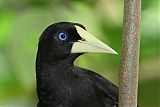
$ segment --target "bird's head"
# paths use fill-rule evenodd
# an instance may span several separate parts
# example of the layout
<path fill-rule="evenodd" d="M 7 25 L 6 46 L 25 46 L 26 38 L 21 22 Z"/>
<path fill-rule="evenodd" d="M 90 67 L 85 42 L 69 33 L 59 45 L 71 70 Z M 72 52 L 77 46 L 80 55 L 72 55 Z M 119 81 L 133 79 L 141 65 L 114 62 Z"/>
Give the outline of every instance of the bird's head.
<path fill-rule="evenodd" d="M 65 59 L 69 57 L 73 57 L 74 55 L 74 59 L 80 55 L 80 54 L 85 53 L 91 52 L 94 53 L 105 53 L 118 54 L 114 50 L 104 43 L 96 38 L 86 31 L 85 27 L 82 25 L 77 23 L 65 22 L 60 22 L 51 25 L 45 29 L 41 36 L 39 40 L 39 46 L 38 50 L 42 56 L 44 56 L 46 60 L 57 59 Z"/>

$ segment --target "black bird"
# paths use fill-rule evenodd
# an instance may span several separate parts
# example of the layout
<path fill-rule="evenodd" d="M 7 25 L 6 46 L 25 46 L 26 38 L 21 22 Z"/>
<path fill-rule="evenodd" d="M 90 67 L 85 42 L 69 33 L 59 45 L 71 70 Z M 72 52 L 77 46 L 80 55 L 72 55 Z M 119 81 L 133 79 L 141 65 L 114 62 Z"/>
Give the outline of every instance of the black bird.
<path fill-rule="evenodd" d="M 100 75 L 92 71 L 77 67 L 73 63 L 75 59 L 84 53 L 90 52 L 99 53 L 105 53 L 118 54 L 114 50 L 87 32 L 84 26 L 80 24 L 76 23 L 66 22 L 60 22 L 51 25 L 45 29 L 39 39 L 38 49 L 36 61 L 36 68 L 37 88 L 37 92 L 39 100 L 37 107 L 118 107 L 118 88 L 113 84 L 109 81 Z"/>

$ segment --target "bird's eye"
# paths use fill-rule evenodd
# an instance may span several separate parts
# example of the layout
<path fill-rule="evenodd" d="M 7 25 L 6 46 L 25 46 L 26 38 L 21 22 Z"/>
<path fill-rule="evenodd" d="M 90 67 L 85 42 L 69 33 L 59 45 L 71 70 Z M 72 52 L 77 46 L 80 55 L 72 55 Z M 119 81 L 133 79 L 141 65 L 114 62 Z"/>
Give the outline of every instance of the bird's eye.
<path fill-rule="evenodd" d="M 58 39 L 62 41 L 66 41 L 68 38 L 68 36 L 66 34 L 62 32 L 63 33 L 59 33 L 58 38 Z"/>

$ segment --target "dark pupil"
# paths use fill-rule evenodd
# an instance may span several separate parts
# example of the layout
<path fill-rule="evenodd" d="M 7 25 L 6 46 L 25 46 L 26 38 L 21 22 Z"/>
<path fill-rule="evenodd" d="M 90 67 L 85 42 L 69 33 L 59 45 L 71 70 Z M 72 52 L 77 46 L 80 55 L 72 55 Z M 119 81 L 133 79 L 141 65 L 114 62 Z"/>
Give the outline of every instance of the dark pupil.
<path fill-rule="evenodd" d="M 66 35 L 65 37 L 65 34 L 62 34 L 61 37 L 63 39 L 65 39 Z"/>

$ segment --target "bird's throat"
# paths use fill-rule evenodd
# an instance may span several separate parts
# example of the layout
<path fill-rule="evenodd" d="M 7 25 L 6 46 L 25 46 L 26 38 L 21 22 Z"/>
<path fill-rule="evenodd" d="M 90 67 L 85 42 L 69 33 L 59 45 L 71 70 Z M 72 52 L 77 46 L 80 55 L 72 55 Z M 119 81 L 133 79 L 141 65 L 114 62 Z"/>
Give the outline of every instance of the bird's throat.
<path fill-rule="evenodd" d="M 62 60 L 57 60 L 57 59 L 49 61 L 44 60 L 39 53 L 38 55 L 37 53 L 36 64 L 36 70 L 37 88 L 37 92 L 40 104 L 41 103 L 46 104 L 53 100 L 49 97 L 51 96 L 55 96 L 56 89 L 59 89 L 59 87 L 62 87 L 66 85 L 66 83 L 64 82 L 71 78 L 70 77 L 72 74 L 72 67 L 74 66 L 73 64 L 74 60 L 80 55 L 73 54 L 75 55 L 71 55 L 67 58 Z M 59 84 L 61 83 L 65 83 L 65 84 Z"/>

